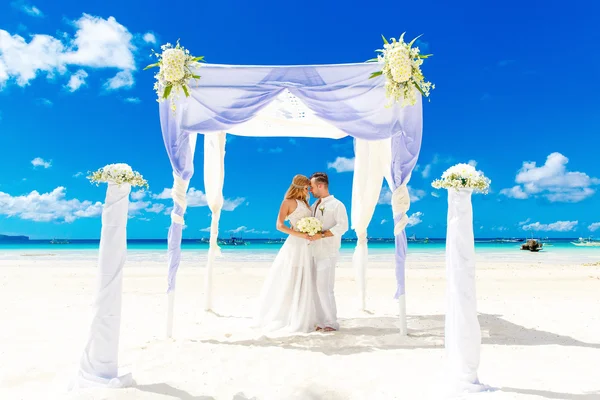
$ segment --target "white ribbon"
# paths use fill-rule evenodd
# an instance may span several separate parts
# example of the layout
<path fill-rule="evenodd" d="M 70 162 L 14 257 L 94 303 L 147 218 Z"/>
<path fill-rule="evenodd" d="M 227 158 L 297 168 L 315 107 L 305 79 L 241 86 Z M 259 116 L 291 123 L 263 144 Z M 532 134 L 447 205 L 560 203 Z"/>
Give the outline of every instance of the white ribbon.
<path fill-rule="evenodd" d="M 406 184 L 400 186 L 393 192 L 392 197 L 392 208 L 394 216 L 402 214 L 401 219 L 395 224 L 394 229 L 394 235 L 400 234 L 407 224 L 409 220 L 407 214 L 410 207 L 410 197 Z"/>
<path fill-rule="evenodd" d="M 174 180 L 173 187 L 171 191 L 171 196 L 174 202 L 182 208 L 182 214 L 186 214 L 185 213 L 187 206 L 186 195 L 189 184 L 189 181 L 185 181 L 175 174 L 173 174 Z M 171 213 L 171 217 L 172 221 L 179 224 L 184 225 L 184 218 L 173 211 Z"/>

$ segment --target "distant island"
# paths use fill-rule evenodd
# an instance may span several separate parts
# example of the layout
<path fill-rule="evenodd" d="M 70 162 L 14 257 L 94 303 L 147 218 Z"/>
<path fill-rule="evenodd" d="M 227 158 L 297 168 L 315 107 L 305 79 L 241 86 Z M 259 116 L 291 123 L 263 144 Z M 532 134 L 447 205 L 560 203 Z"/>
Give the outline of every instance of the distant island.
<path fill-rule="evenodd" d="M 27 236 L 18 236 L 4 235 L 0 234 L 0 242 L 25 242 L 29 241 L 29 237 Z"/>

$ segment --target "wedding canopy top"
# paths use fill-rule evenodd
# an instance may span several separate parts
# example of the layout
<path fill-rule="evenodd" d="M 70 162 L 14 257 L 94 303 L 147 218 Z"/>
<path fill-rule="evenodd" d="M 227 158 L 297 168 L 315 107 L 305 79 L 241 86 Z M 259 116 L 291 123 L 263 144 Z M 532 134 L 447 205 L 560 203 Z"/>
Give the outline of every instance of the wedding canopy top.
<path fill-rule="evenodd" d="M 168 242 L 169 276 L 168 293 L 173 293 L 181 253 L 180 246 L 186 206 L 185 194 L 194 171 L 193 158 L 197 133 L 204 134 L 205 158 L 204 179 L 208 204 L 212 213 L 210 245 L 207 267 L 206 296 L 206 308 L 210 309 L 212 265 L 219 250 L 217 244 L 218 226 L 223 200 L 225 133 L 245 136 L 268 137 L 282 136 L 332 138 L 337 139 L 348 135 L 355 138 L 355 162 L 351 219 L 358 241 L 354 257 L 363 308 L 365 296 L 364 276 L 367 259 L 366 230 L 378 200 L 383 180 L 387 180 L 393 192 L 392 198 L 396 243 L 395 255 L 397 286 L 396 298 L 404 298 L 404 268 L 407 244 L 404 229 L 408 220 L 409 196 L 406 187 L 419 154 L 422 132 L 422 99 L 419 94 L 415 105 L 403 107 L 397 103 L 388 106 L 385 90 L 385 77 L 368 78 L 382 67 L 377 63 L 354 64 L 293 66 L 244 66 L 203 64 L 193 72 L 202 78 L 189 82 L 189 98 L 182 93 L 174 98 L 160 103 L 160 116 L 163 138 L 173 168 L 174 182 L 172 193 L 174 204 Z M 170 319 L 172 315 L 172 300 L 170 306 Z"/>

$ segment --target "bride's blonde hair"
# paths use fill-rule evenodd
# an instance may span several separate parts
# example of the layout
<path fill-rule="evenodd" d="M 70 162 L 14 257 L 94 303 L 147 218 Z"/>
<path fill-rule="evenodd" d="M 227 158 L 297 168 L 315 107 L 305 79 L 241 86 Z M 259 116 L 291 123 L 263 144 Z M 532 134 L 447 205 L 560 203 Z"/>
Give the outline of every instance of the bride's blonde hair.
<path fill-rule="evenodd" d="M 300 174 L 293 177 L 292 182 L 285 195 L 285 199 L 292 199 L 299 200 L 303 201 L 308 206 L 308 200 L 306 195 L 304 192 L 305 188 L 310 187 L 310 180 L 305 176 Z"/>

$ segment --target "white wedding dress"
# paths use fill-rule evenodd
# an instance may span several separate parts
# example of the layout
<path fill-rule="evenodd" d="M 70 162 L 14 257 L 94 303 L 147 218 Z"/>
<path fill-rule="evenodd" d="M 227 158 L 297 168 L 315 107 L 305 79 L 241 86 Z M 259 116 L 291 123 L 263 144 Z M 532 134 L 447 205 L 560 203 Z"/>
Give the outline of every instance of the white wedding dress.
<path fill-rule="evenodd" d="M 269 332 L 275 331 L 294 332 L 309 332 L 314 330 L 316 321 L 315 304 L 316 288 L 313 269 L 311 263 L 311 249 L 308 240 L 289 235 L 276 257 L 269 271 L 260 295 L 257 312 L 253 325 Z M 311 216 L 311 211 L 304 202 L 297 200 L 297 207 L 287 218 L 295 230 L 298 221 L 302 218 Z"/>

